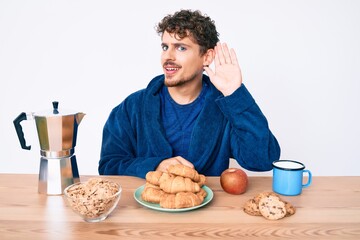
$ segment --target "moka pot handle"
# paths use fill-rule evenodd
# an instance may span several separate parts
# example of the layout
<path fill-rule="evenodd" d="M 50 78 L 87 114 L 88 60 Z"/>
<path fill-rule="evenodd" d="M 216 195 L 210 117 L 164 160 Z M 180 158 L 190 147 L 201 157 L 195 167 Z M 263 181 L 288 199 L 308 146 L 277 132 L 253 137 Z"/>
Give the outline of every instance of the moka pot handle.
<path fill-rule="evenodd" d="M 21 124 L 20 124 L 23 120 L 27 120 L 27 114 L 24 112 L 23 112 L 13 121 L 17 134 L 18 138 L 20 142 L 22 148 L 28 150 L 32 149 L 31 148 L 31 145 L 27 146 L 26 143 L 24 136 L 23 130 Z"/>

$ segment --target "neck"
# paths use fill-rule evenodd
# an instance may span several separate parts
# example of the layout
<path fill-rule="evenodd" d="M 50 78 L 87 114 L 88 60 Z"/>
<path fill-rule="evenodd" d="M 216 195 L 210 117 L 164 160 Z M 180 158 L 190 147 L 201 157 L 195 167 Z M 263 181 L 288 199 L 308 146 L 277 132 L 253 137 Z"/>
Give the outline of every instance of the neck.
<path fill-rule="evenodd" d="M 192 81 L 194 82 L 189 82 L 180 86 L 172 87 L 168 87 L 168 90 L 170 95 L 175 102 L 182 105 L 188 104 L 194 101 L 199 95 L 202 89 L 202 81 Z"/>

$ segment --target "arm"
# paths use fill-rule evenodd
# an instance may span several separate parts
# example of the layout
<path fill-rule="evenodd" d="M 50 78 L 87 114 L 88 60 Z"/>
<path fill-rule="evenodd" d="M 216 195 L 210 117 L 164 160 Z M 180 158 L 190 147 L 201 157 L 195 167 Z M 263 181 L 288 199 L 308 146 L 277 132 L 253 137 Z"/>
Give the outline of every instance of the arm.
<path fill-rule="evenodd" d="M 280 153 L 280 148 L 278 142 L 269 129 L 267 120 L 250 94 L 242 83 L 242 77 L 241 72 L 234 49 L 228 49 L 227 45 L 218 43 L 215 49 L 215 69 L 214 71 L 208 67 L 204 68 L 209 76 L 211 81 L 217 89 L 223 93 L 224 97 L 217 100 L 217 103 L 225 116 L 229 121 L 231 125 L 230 141 L 232 154 L 239 164 L 248 170 L 263 171 L 272 169 L 272 161 L 279 159 Z"/>
<path fill-rule="evenodd" d="M 137 156 L 138 146 L 142 144 L 137 142 L 136 133 L 136 129 L 132 127 L 128 111 L 126 111 L 126 104 L 122 103 L 112 111 L 103 129 L 103 136 L 101 149 L 101 153 L 98 170 L 100 175 L 130 175 L 144 178 L 147 172 L 155 169 L 164 158 L 162 157 L 149 157 L 145 156 L 141 157 Z"/>
<path fill-rule="evenodd" d="M 267 120 L 254 100 L 244 85 L 242 83 L 242 86 L 229 96 L 220 98 L 216 100 L 218 105 L 225 116 L 229 121 L 231 126 L 230 139 L 231 151 L 233 156 L 242 167 L 252 171 L 266 171 L 272 169 L 272 162 L 279 159 L 280 155 L 280 147 L 275 137 L 270 130 L 268 124 Z"/>

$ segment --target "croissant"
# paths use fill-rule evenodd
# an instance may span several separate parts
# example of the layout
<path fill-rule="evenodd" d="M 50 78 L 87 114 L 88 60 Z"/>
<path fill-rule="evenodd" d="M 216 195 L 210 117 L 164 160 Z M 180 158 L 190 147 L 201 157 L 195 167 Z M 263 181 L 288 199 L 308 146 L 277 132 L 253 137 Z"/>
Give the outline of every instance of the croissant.
<path fill-rule="evenodd" d="M 180 176 L 187 178 L 189 178 L 196 182 L 199 182 L 200 178 L 200 177 L 197 171 L 194 169 L 190 167 L 181 164 L 177 164 L 175 165 L 170 165 L 167 170 L 168 170 L 168 172 L 175 175 Z"/>
<path fill-rule="evenodd" d="M 197 195 L 203 199 L 206 198 L 207 194 L 207 192 L 202 188 L 200 188 L 200 191 L 195 194 Z"/>
<path fill-rule="evenodd" d="M 205 186 L 206 180 L 206 176 L 202 174 L 199 174 L 200 181 L 199 179 L 198 183 L 201 188 L 204 184 Z"/>
<path fill-rule="evenodd" d="M 161 188 L 157 185 L 155 185 L 149 182 L 146 182 L 145 185 L 144 189 L 145 188 L 150 188 L 151 187 L 152 188 L 159 189 Z"/>
<path fill-rule="evenodd" d="M 163 173 L 164 172 L 158 171 L 149 171 L 146 175 L 145 177 L 147 182 L 148 182 L 154 185 L 159 185 L 159 180 Z"/>
<path fill-rule="evenodd" d="M 203 198 L 199 197 L 197 194 L 190 192 L 178 192 L 180 193 L 172 194 L 166 194 L 161 196 L 159 205 L 164 208 L 176 209 L 192 207 L 199 205 L 203 202 Z"/>
<path fill-rule="evenodd" d="M 176 176 L 172 178 L 170 178 L 166 181 L 164 181 L 160 184 L 160 188 L 165 192 L 169 193 L 188 192 L 193 192 L 195 193 L 200 191 L 200 185 L 199 187 L 198 183 L 194 182 L 189 178 L 185 178 L 181 176 Z"/>
<path fill-rule="evenodd" d="M 161 183 L 175 177 L 174 175 L 164 172 L 163 172 L 161 176 L 161 178 L 160 176 L 158 183 L 159 181 L 159 187 Z"/>
<path fill-rule="evenodd" d="M 141 195 L 142 199 L 145 201 L 153 203 L 159 203 L 162 195 L 166 194 L 165 192 L 161 190 L 158 186 L 152 187 L 151 184 L 150 185 L 146 185 Z"/>

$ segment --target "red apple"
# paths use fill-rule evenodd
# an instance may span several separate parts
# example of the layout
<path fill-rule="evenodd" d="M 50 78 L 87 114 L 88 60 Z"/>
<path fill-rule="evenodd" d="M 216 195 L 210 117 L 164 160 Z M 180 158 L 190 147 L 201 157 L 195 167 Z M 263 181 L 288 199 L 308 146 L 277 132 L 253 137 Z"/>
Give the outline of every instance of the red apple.
<path fill-rule="evenodd" d="M 235 168 L 230 168 L 223 171 L 220 177 L 220 182 L 221 186 L 225 192 L 238 195 L 243 193 L 246 191 L 248 183 L 248 177 L 246 173 L 241 169 Z"/>

